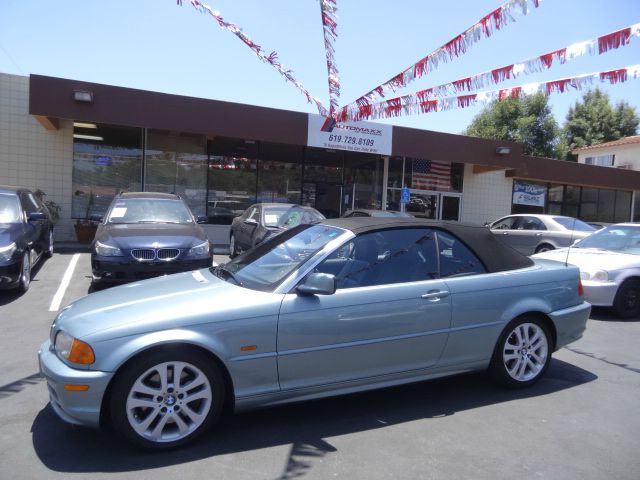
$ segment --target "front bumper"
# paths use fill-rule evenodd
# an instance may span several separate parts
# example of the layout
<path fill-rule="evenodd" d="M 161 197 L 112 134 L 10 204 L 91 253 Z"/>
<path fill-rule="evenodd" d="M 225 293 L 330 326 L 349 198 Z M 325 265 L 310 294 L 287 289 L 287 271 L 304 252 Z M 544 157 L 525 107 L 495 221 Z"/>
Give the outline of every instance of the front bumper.
<path fill-rule="evenodd" d="M 20 261 L 6 265 L 0 266 L 0 290 L 8 289 L 12 289 L 18 286 L 20 278 L 22 265 Z"/>
<path fill-rule="evenodd" d="M 586 328 L 586 324 L 591 312 L 591 306 L 588 302 L 583 302 L 576 306 L 565 309 L 552 312 L 549 315 L 554 324 L 556 331 L 556 341 L 555 348 L 556 350 L 572 342 L 581 338 Z"/>
<path fill-rule="evenodd" d="M 62 420 L 73 424 L 97 428 L 100 424 L 100 413 L 103 396 L 110 381 L 113 376 L 113 372 L 107 372 L 73 369 L 62 362 L 51 348 L 51 344 L 48 339 L 40 348 L 38 356 L 41 375 L 46 379 L 51 406 L 56 413 Z M 67 384 L 78 384 L 90 386 L 87 391 L 68 391 L 63 387 Z"/>
<path fill-rule="evenodd" d="M 211 267 L 212 265 L 212 257 L 185 260 L 179 259 L 170 262 L 160 261 L 152 261 L 148 262 L 144 261 L 126 260 L 121 257 L 108 257 L 92 256 L 92 274 L 94 282 L 117 283 L 146 279 L 159 276 Z"/>
<path fill-rule="evenodd" d="M 593 305 L 598 306 L 612 306 L 619 286 L 617 283 L 611 282 L 594 282 L 583 280 L 582 282 L 584 290 L 584 298 Z"/>

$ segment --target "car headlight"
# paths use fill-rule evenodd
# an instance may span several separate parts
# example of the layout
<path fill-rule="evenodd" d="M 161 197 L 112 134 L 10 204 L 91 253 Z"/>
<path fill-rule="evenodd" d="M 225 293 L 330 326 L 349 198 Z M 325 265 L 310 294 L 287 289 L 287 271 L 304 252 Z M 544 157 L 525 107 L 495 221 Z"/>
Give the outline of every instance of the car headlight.
<path fill-rule="evenodd" d="M 609 279 L 608 272 L 603 270 L 599 270 L 592 272 L 582 271 L 580 275 L 582 280 L 587 280 L 597 282 L 607 282 Z"/>
<path fill-rule="evenodd" d="M 0 261 L 2 262 L 10 260 L 17 248 L 16 243 L 12 243 L 7 246 L 1 247 L 0 248 Z"/>
<path fill-rule="evenodd" d="M 115 247 L 107 245 L 97 241 L 95 246 L 95 250 L 98 255 L 103 256 L 122 256 L 123 254 L 120 248 Z"/>
<path fill-rule="evenodd" d="M 93 364 L 95 361 L 95 356 L 93 350 L 89 344 L 75 338 L 63 331 L 59 331 L 56 335 L 55 339 L 54 348 L 58 356 L 72 363 L 87 365 Z"/>
<path fill-rule="evenodd" d="M 191 248 L 188 252 L 189 257 L 190 256 L 201 256 L 208 255 L 210 247 L 210 245 L 208 241 L 206 241 L 196 246 Z"/>

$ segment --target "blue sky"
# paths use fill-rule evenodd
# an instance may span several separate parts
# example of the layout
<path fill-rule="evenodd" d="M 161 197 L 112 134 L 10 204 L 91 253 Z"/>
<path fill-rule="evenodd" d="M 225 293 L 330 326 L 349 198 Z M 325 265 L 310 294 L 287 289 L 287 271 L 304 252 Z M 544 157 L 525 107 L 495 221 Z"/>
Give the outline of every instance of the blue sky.
<path fill-rule="evenodd" d="M 38 74 L 313 113 L 317 110 L 270 66 L 263 63 L 234 35 L 218 27 L 211 17 L 197 13 L 185 0 L 181 8 L 173 0 L 0 0 L 0 72 L 23 75 Z M 348 103 L 416 62 L 479 20 L 507 0 L 338 0 L 338 38 L 335 51 L 342 87 L 341 105 Z M 543 0 L 539 8 L 474 45 L 467 53 L 413 83 L 399 94 L 408 93 L 514 63 L 640 22 L 640 2 L 636 0 Z M 236 24 L 267 52 L 276 51 L 280 60 L 310 91 L 328 105 L 327 75 L 318 0 L 212 0 L 203 2 L 220 11 L 225 20 Z M 534 75 L 521 75 L 518 79 L 490 89 L 549 80 L 640 64 L 640 38 L 633 37 L 630 45 L 602 55 L 583 57 Z M 390 119 L 384 123 L 455 133 L 463 131 L 482 107 Z M 625 100 L 640 112 L 640 79 L 616 86 L 602 85 L 614 102 Z M 583 92 L 574 91 L 549 97 L 557 121 L 562 125 L 569 107 L 582 98 Z"/>

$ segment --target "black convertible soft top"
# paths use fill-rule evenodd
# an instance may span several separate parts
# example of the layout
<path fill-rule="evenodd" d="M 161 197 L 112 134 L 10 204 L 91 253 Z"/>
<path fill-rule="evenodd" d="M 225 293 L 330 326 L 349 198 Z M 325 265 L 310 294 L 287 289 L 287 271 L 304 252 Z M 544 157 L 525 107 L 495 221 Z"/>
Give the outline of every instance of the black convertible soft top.
<path fill-rule="evenodd" d="M 328 219 L 320 223 L 353 231 L 356 235 L 370 231 L 398 228 L 417 227 L 438 229 L 448 232 L 461 240 L 477 255 L 489 272 L 500 272 L 524 268 L 534 265 L 533 261 L 502 242 L 493 235 L 487 227 L 459 222 L 429 220 L 413 218 L 397 218 L 354 217 L 350 218 Z"/>

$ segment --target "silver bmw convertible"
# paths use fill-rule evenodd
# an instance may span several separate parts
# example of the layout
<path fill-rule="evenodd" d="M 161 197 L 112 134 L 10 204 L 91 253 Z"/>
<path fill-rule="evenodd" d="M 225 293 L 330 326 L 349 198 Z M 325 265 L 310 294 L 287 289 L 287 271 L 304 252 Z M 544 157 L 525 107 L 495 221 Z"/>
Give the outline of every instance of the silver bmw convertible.
<path fill-rule="evenodd" d="M 582 336 L 591 307 L 583 300 L 578 268 L 551 260 L 533 260 L 500 243 L 485 227 L 407 218 L 350 218 L 294 227 L 221 266 L 157 278 L 93 293 L 70 304 L 58 314 L 39 353 L 40 370 L 46 379 L 52 408 L 66 422 L 95 427 L 110 423 L 119 433 L 134 444 L 147 449 L 168 449 L 187 443 L 215 424 L 224 407 L 239 410 L 397 385 L 471 371 L 487 371 L 498 383 L 510 387 L 525 387 L 539 380 L 549 365 L 552 352 Z"/>

